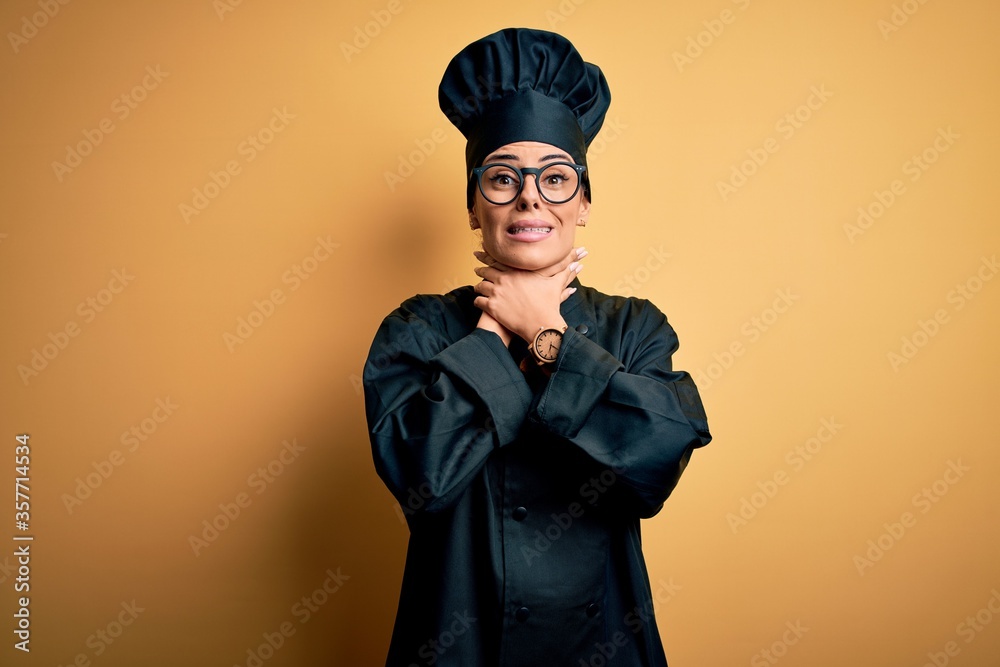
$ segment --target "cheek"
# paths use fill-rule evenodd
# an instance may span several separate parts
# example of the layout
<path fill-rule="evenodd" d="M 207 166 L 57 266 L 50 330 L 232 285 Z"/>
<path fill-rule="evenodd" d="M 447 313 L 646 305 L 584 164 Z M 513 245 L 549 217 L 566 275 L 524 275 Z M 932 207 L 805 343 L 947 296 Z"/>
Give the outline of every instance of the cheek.
<path fill-rule="evenodd" d="M 495 219 L 479 217 L 480 228 L 477 231 L 482 246 L 485 251 L 491 254 L 495 254 L 499 242 L 503 240 L 503 235 L 500 231 L 500 227 Z"/>
<path fill-rule="evenodd" d="M 478 216 L 484 240 L 486 237 L 501 238 L 505 233 L 507 224 L 506 221 L 506 216 L 499 215 L 497 211 L 490 211 Z"/>

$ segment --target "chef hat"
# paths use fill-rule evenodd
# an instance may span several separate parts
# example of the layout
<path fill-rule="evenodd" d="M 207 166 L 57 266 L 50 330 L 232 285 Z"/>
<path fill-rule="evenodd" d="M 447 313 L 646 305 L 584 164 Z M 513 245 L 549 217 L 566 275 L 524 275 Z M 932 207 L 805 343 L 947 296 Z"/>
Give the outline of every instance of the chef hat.
<path fill-rule="evenodd" d="M 585 62 L 571 43 L 560 35 L 547 31 L 519 28 L 507 28 L 471 43 L 453 58 L 446 69 L 439 87 L 439 103 L 443 112 L 467 139 L 466 158 L 468 176 L 489 153 L 506 144 L 519 141 L 536 141 L 551 144 L 564 150 L 579 164 L 586 165 L 586 149 L 599 131 L 610 103 L 610 91 L 603 73 L 596 65 Z M 472 207 L 473 188 L 470 181 L 467 206 Z M 585 177 L 585 190 L 589 197 L 589 180 Z"/>

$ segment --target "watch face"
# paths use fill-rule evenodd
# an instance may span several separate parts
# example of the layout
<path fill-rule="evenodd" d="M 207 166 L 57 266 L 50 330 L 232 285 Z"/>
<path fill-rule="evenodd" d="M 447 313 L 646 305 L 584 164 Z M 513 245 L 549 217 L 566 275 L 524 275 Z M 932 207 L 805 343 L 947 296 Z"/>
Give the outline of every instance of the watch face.
<path fill-rule="evenodd" d="M 548 329 L 539 333 L 535 342 L 535 350 L 540 358 L 547 361 L 554 361 L 557 357 L 562 340 L 562 333 L 555 329 Z"/>

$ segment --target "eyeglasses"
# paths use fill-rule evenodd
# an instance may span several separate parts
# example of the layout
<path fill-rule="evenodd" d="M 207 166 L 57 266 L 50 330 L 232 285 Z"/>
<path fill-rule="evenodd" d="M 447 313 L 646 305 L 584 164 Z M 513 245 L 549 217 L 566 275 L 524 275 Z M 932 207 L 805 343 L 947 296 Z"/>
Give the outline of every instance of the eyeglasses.
<path fill-rule="evenodd" d="M 487 201 L 496 205 L 504 205 L 513 202 L 521 193 L 526 175 L 534 175 L 536 182 L 536 188 L 543 200 L 553 204 L 561 204 L 573 199 L 579 190 L 583 174 L 586 170 L 586 166 L 563 162 L 556 162 L 540 168 L 518 167 L 501 163 L 488 164 L 473 169 L 472 174 L 477 179 L 479 190 Z"/>

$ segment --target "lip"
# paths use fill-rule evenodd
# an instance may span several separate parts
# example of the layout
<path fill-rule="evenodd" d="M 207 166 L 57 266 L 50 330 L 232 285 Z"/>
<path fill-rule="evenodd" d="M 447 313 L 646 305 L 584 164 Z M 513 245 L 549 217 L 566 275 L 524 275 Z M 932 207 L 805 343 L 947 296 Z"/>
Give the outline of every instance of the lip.
<path fill-rule="evenodd" d="M 507 227 L 505 232 L 508 239 L 518 242 L 532 243 L 544 240 L 552 236 L 555 227 L 550 223 L 536 219 L 518 221 Z M 544 229 L 548 231 L 513 231 L 518 229 Z"/>

